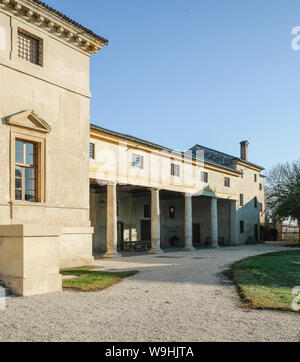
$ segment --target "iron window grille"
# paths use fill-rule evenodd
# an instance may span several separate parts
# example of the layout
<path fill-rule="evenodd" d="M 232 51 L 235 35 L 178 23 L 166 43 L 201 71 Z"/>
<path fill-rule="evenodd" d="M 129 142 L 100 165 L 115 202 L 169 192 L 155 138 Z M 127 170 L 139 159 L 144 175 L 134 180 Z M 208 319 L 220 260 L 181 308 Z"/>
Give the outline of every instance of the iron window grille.
<path fill-rule="evenodd" d="M 143 169 L 144 167 L 144 157 L 140 155 L 134 154 L 132 156 L 132 166 L 138 168 Z"/>
<path fill-rule="evenodd" d="M 42 57 L 43 57 L 42 51 L 43 45 L 43 40 L 19 28 L 18 33 L 18 57 L 36 65 L 42 66 L 43 61 Z"/>

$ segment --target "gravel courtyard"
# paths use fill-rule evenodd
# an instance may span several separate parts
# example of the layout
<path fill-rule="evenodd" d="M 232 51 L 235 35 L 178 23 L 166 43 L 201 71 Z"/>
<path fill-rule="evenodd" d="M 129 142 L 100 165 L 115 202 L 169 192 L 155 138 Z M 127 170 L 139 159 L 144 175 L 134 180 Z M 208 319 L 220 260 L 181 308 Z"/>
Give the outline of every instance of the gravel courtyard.
<path fill-rule="evenodd" d="M 123 258 L 116 260 L 97 260 L 94 264 L 106 270 L 139 270 L 137 275 L 103 291 L 95 293 L 85 293 L 67 292 L 24 298 L 8 298 L 6 311 L 0 311 L 0 341 L 300 341 L 300 313 L 269 311 L 248 311 L 238 307 L 238 297 L 235 287 L 221 274 L 232 263 L 248 256 L 281 250 L 277 247 L 260 245 L 256 246 L 242 246 L 214 250 L 210 249 L 193 252 L 170 252 L 160 255 L 145 255 Z"/>

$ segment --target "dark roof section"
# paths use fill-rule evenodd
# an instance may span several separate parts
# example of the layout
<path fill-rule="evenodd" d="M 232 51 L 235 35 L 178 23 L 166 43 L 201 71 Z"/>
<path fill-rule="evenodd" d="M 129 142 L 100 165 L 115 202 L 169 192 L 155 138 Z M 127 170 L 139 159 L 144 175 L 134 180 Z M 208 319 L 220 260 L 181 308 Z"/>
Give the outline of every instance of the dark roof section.
<path fill-rule="evenodd" d="M 105 128 L 92 124 L 90 124 L 90 128 L 93 130 L 102 132 L 107 134 L 125 139 L 134 142 L 148 146 L 162 151 L 163 150 L 169 152 L 176 153 L 183 156 L 183 155 L 188 156 L 190 152 L 190 157 L 194 158 L 192 159 L 198 159 L 193 154 L 190 149 L 186 152 L 175 151 L 175 150 L 147 141 L 127 134 L 123 134 L 115 131 L 109 130 Z M 217 163 L 210 160 L 205 160 L 206 163 L 224 168 L 225 169 L 235 172 L 238 174 L 243 174 L 240 171 L 224 165 L 221 165 Z M 202 161 L 202 158 L 198 160 Z"/>
<path fill-rule="evenodd" d="M 98 35 L 92 31 L 86 28 L 80 24 L 70 18 L 39 0 L 29 0 L 32 2 L 38 5 L 55 14 L 59 17 L 63 19 L 65 21 L 81 29 L 87 34 L 91 36 L 97 40 L 105 44 L 106 45 L 108 44 L 108 40 Z"/>
<path fill-rule="evenodd" d="M 159 150 L 165 150 L 170 152 L 174 152 L 174 150 L 162 146 L 145 140 L 126 134 L 124 134 L 114 131 L 109 130 L 105 128 L 92 124 L 90 125 L 91 129 L 109 134 L 109 135 L 116 136 L 121 138 L 126 139 L 130 141 L 135 142 L 148 146 L 155 148 Z"/>
<path fill-rule="evenodd" d="M 205 161 L 214 161 L 212 162 L 219 164 L 217 165 L 225 166 L 231 168 L 235 168 L 234 163 L 240 161 L 251 166 L 262 170 L 263 172 L 264 168 L 263 167 L 258 165 L 242 159 L 222 152 L 218 151 L 214 149 L 210 148 L 198 144 L 191 148 L 194 154 L 196 150 L 204 150 L 205 156 Z"/>

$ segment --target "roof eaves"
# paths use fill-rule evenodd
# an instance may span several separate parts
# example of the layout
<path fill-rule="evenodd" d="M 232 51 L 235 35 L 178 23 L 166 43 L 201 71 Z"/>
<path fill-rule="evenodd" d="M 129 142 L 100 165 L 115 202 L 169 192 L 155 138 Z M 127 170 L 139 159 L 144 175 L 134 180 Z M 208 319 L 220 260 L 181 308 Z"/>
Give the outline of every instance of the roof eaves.
<path fill-rule="evenodd" d="M 62 13 L 49 6 L 43 2 L 39 0 L 26 0 L 40 6 L 45 9 L 49 11 L 65 21 L 82 30 L 88 35 L 97 40 L 106 45 L 108 44 L 108 40 L 98 35 L 89 29 L 83 26 L 77 22 L 68 17 Z"/>

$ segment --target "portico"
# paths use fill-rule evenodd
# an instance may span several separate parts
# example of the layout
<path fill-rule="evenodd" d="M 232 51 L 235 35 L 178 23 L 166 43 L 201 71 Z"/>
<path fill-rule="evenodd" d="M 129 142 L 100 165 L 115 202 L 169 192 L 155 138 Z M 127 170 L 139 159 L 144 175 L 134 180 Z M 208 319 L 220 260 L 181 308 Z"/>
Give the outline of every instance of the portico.
<path fill-rule="evenodd" d="M 236 226 L 236 221 L 232 220 L 230 214 L 225 214 L 226 221 L 222 223 L 222 217 L 218 218 L 218 203 L 221 203 L 221 214 L 224 210 L 224 206 L 233 213 L 230 201 L 222 200 L 218 201 L 217 197 L 195 196 L 189 193 L 181 193 L 159 188 L 148 188 L 135 185 L 122 185 L 115 182 L 104 181 L 99 183 L 95 180 L 91 180 L 91 220 L 95 229 L 94 242 L 94 253 L 101 254 L 106 258 L 112 258 L 121 257 L 121 250 L 128 250 L 127 245 L 133 245 L 138 250 L 143 250 L 153 254 L 160 254 L 172 247 L 179 248 L 185 251 L 193 251 L 197 247 L 205 247 L 218 248 L 220 239 L 227 245 L 232 244 L 231 234 L 234 234 L 235 230 L 230 230 Z M 219 233 L 219 221 L 222 229 Z M 197 231 L 198 225 L 200 232 Z"/>

